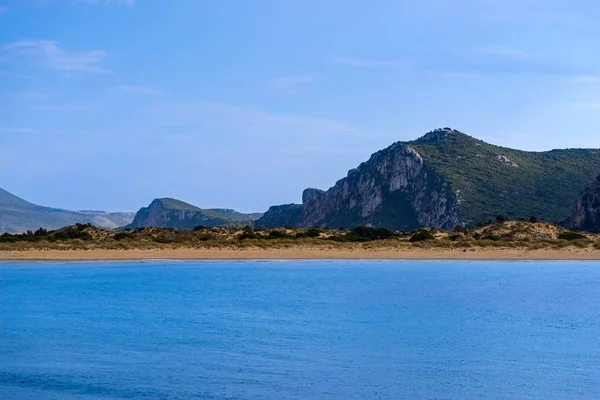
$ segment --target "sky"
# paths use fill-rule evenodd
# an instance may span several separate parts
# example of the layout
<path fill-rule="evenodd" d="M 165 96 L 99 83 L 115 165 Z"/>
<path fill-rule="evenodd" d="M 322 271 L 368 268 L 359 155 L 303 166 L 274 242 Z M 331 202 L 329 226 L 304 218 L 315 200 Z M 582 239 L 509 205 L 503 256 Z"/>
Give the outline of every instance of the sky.
<path fill-rule="evenodd" d="M 328 188 L 376 151 L 400 140 L 412 140 L 435 128 L 450 127 L 495 144 L 535 151 L 555 148 L 600 147 L 600 2 L 594 0 L 45 0 L 0 0 L 0 187 L 37 204 L 63 208 L 135 212 L 156 197 L 174 197 L 204 208 L 233 208 L 244 212 L 265 211 L 270 205 L 300 202 L 303 188 Z"/>

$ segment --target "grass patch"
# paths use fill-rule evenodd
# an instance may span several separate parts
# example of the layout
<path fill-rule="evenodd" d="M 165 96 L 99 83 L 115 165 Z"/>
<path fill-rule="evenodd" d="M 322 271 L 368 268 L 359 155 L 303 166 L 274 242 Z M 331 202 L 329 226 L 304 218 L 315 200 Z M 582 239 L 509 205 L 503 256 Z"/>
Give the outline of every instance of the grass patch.
<path fill-rule="evenodd" d="M 559 233 L 558 238 L 560 240 L 574 241 L 578 240 L 587 239 L 587 238 L 588 237 L 583 234 L 577 232 L 569 231 Z"/>
<path fill-rule="evenodd" d="M 419 230 L 412 235 L 409 240 L 411 243 L 427 241 L 431 240 L 435 240 L 435 236 L 430 231 L 426 230 Z"/>

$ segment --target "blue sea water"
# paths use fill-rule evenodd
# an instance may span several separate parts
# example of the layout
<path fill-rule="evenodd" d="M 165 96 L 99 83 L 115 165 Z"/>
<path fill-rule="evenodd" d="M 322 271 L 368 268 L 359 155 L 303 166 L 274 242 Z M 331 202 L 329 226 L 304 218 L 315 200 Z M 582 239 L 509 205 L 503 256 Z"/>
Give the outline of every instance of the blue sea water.
<path fill-rule="evenodd" d="M 0 399 L 70 400 L 75 399 L 430 399 L 600 399 L 600 262 L 477 262 L 377 261 L 221 262 L 55 263 L 0 263 Z"/>

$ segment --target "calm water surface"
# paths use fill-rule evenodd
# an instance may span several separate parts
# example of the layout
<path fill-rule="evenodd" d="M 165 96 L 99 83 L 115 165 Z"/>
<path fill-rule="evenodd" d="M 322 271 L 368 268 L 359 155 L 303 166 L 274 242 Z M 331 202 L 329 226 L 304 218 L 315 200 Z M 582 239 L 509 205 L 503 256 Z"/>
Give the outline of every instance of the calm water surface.
<path fill-rule="evenodd" d="M 600 263 L 590 262 L 339 262 L 158 262 L 130 263 L 0 263 L 0 399 L 70 400 L 75 399 L 458 399 L 600 399 Z"/>

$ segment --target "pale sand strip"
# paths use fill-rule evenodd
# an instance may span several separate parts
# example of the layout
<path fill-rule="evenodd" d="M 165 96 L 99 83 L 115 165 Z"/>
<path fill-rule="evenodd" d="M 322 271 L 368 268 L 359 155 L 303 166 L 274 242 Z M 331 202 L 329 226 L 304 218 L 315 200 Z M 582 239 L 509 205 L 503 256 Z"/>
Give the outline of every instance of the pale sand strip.
<path fill-rule="evenodd" d="M 8 251 L 0 252 L 0 261 L 76 261 L 109 260 L 150 260 L 154 259 L 187 260 L 269 260 L 280 259 L 284 260 L 337 259 L 359 259 L 436 260 L 600 260 L 600 250 L 567 249 L 563 250 L 488 249 L 470 249 L 466 251 L 455 249 L 393 249 L 389 248 L 373 249 L 332 249 L 310 248 L 268 249 L 253 248 L 249 249 L 172 249 L 138 250 L 38 250 Z"/>

